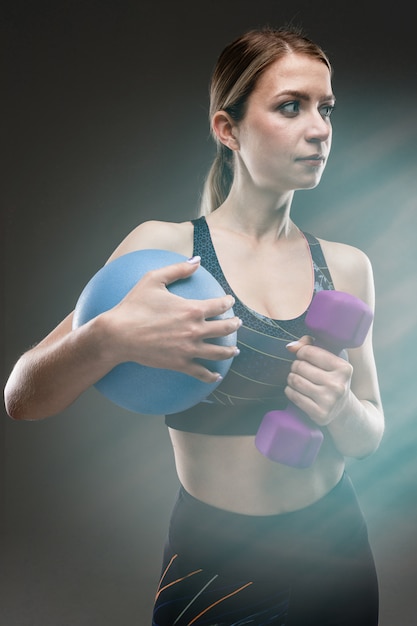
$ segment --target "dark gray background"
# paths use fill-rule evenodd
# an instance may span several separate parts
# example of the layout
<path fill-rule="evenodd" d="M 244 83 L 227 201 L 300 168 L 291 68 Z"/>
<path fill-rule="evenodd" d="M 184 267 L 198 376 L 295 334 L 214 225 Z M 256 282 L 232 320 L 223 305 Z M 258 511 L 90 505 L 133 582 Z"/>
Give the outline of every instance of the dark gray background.
<path fill-rule="evenodd" d="M 20 353 L 44 336 L 72 308 L 83 286 L 121 240 L 139 222 L 151 218 L 179 221 L 196 215 L 201 185 L 213 154 L 207 123 L 207 86 L 214 61 L 225 44 L 245 30 L 268 23 L 279 26 L 292 19 L 327 50 L 335 67 L 334 86 L 338 102 L 334 117 L 333 155 L 318 190 L 296 193 L 293 212 L 299 226 L 322 237 L 347 242 L 365 249 L 374 266 L 377 297 L 375 348 L 387 421 L 386 435 L 379 451 L 367 460 L 348 464 L 368 521 L 381 583 L 381 626 L 415 626 L 415 582 L 417 574 L 416 407 L 415 388 L 416 306 L 417 78 L 414 21 L 409 3 L 350 2 L 204 1 L 42 1 L 11 3 L 2 13 L 5 72 L 2 84 L 2 327 L 3 381 Z M 92 389 L 59 416 L 37 423 L 14 423 L 4 414 L 1 421 L 3 488 L 0 623 L 9 626 L 128 626 L 148 624 L 160 564 L 161 548 L 177 484 L 166 430 L 160 417 L 138 416 L 113 406 Z"/>

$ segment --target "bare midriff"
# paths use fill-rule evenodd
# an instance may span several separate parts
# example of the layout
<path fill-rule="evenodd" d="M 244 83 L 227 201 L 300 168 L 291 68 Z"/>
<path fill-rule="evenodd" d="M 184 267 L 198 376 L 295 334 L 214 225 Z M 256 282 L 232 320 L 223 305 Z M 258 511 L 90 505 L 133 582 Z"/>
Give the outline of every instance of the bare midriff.
<path fill-rule="evenodd" d="M 328 493 L 341 480 L 345 467 L 345 460 L 336 450 L 329 436 L 325 434 L 325 438 L 317 458 L 309 468 L 300 469 L 286 466 L 269 460 L 258 451 L 255 445 L 254 436 L 216 436 L 186 432 L 168 428 L 173 446 L 178 477 L 185 490 L 193 496 L 210 505 L 233 512 L 250 515 L 272 515 L 294 511 L 310 505 Z"/>

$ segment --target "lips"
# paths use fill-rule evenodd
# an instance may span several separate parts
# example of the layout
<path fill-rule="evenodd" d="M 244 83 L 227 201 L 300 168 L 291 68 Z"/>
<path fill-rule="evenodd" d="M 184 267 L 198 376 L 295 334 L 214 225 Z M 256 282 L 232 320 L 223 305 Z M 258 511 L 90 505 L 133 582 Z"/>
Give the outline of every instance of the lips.
<path fill-rule="evenodd" d="M 325 159 L 323 155 L 322 154 L 314 153 L 316 154 L 309 155 L 305 157 L 300 157 L 295 160 L 299 161 L 307 161 L 320 162 L 324 162 Z"/>
<path fill-rule="evenodd" d="M 300 157 L 296 159 L 296 162 L 303 164 L 307 168 L 311 171 L 316 170 L 320 170 L 324 167 L 325 159 L 324 155 L 319 153 L 315 153 L 304 157 Z"/>

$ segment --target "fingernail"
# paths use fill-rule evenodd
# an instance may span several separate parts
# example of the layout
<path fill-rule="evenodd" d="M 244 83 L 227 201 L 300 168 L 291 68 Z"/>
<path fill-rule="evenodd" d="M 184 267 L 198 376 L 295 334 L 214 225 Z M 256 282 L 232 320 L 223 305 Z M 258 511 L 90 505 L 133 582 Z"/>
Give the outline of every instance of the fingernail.
<path fill-rule="evenodd" d="M 192 257 L 191 257 L 188 259 L 187 260 L 188 263 L 193 264 L 197 264 L 201 261 L 201 257 L 197 255 Z"/>
<path fill-rule="evenodd" d="M 235 347 L 235 356 L 238 356 L 240 353 L 240 349 L 237 347 Z"/>
<path fill-rule="evenodd" d="M 218 374 L 216 380 L 216 382 L 220 382 L 223 381 L 223 376 L 220 374 Z"/>
<path fill-rule="evenodd" d="M 300 342 L 296 341 L 293 341 L 291 342 L 287 344 L 286 343 L 286 347 L 291 347 L 296 345 Z"/>

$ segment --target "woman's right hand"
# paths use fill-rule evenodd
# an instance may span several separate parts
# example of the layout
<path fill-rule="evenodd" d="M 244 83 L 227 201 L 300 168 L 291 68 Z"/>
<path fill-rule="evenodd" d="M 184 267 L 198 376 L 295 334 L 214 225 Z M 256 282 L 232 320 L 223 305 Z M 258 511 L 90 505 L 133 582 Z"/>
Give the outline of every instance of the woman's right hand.
<path fill-rule="evenodd" d="M 236 331 L 241 323 L 237 316 L 217 320 L 209 319 L 223 314 L 233 306 L 234 298 L 229 295 L 207 300 L 196 300 L 183 298 L 172 293 L 167 289 L 168 285 L 180 279 L 185 279 L 196 271 L 199 266 L 199 257 L 190 260 L 170 265 L 147 273 L 142 278 L 116 306 L 102 314 L 106 336 L 105 340 L 106 352 L 113 366 L 121 362 L 132 361 L 148 366 L 179 371 L 195 377 L 204 382 L 213 383 L 218 379 L 218 372 L 210 371 L 196 359 L 224 360 L 234 357 L 237 353 L 236 347 L 217 345 L 206 340 L 226 336 Z"/>

